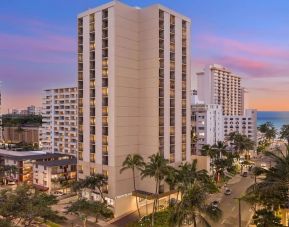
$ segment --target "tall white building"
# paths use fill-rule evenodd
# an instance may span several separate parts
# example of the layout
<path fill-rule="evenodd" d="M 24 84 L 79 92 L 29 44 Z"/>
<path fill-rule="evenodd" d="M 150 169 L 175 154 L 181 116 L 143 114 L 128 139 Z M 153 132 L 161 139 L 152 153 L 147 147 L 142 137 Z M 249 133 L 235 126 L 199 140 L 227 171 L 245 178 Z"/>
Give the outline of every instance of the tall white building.
<path fill-rule="evenodd" d="M 243 106 L 244 108 L 243 97 L 243 91 L 241 87 L 241 78 L 229 70 L 222 66 L 217 64 L 213 64 L 205 67 L 204 71 L 197 73 L 198 89 L 198 93 L 200 100 L 202 100 L 207 104 L 218 104 L 222 105 L 223 113 L 225 115 L 242 115 L 244 111 Z"/>
<path fill-rule="evenodd" d="M 224 141 L 224 126 L 223 121 L 222 106 L 217 104 L 204 104 L 204 102 L 198 100 L 196 91 L 193 91 L 192 106 L 192 133 L 196 136 L 197 140 L 195 143 L 192 143 L 192 152 L 195 154 L 199 154 L 202 147 L 207 144 L 209 145 L 213 145 L 220 141 Z"/>
<path fill-rule="evenodd" d="M 82 178 L 96 172 L 108 175 L 108 184 L 105 190 L 107 201 L 114 206 L 115 215 L 118 216 L 130 210 L 135 209 L 134 199 L 131 195 L 133 188 L 132 174 L 128 171 L 122 174 L 119 173 L 122 163 L 128 154 L 138 153 L 146 159 L 151 155 L 159 152 L 173 164 L 191 160 L 190 145 L 190 132 L 191 128 L 190 115 L 190 42 L 190 19 L 171 10 L 161 5 L 155 5 L 142 9 L 128 6 L 118 1 L 114 1 L 82 13 L 78 17 L 78 73 L 79 115 L 78 177 Z M 140 180 L 137 176 L 137 188 L 143 191 L 154 192 L 153 179 Z M 169 190 L 167 186 L 162 185 L 160 192 Z M 99 197 L 92 194 L 91 197 Z"/>
<path fill-rule="evenodd" d="M 255 142 L 257 142 L 257 110 L 253 109 L 249 109 L 245 110 L 244 115 L 238 116 L 239 115 L 233 116 L 235 115 L 229 116 L 224 116 L 224 134 L 226 138 L 230 133 L 234 132 L 238 132 L 241 134 L 245 135 L 249 138 Z"/>
<path fill-rule="evenodd" d="M 42 111 L 43 120 L 42 127 L 40 131 L 40 142 L 43 150 L 50 151 L 55 153 L 59 153 L 70 154 L 76 155 L 77 151 L 77 94 L 78 96 L 77 88 L 73 87 L 68 88 L 61 88 L 45 90 L 43 96 Z"/>

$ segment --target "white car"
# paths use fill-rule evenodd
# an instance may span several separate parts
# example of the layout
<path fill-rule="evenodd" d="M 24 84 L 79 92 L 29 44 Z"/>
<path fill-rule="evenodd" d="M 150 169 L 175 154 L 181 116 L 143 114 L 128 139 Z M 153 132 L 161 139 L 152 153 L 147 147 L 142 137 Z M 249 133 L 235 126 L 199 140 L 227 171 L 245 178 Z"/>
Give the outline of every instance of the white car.
<path fill-rule="evenodd" d="M 224 193 L 226 195 L 231 195 L 232 191 L 231 189 L 227 188 Z"/>
<path fill-rule="evenodd" d="M 54 191 L 53 194 L 55 196 L 60 196 L 64 195 L 64 193 L 60 191 Z"/>

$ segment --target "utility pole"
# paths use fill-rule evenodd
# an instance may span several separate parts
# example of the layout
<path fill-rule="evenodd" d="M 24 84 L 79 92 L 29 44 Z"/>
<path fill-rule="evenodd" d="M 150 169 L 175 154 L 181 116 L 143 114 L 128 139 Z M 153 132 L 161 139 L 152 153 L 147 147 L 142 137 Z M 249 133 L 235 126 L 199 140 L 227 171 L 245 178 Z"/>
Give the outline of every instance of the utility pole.
<path fill-rule="evenodd" d="M 239 216 L 238 220 L 239 224 L 239 227 L 242 227 L 241 224 L 242 226 L 241 221 L 241 198 L 233 198 L 237 200 L 238 200 L 238 202 L 239 212 L 238 210 L 239 214 L 238 216 Z"/>

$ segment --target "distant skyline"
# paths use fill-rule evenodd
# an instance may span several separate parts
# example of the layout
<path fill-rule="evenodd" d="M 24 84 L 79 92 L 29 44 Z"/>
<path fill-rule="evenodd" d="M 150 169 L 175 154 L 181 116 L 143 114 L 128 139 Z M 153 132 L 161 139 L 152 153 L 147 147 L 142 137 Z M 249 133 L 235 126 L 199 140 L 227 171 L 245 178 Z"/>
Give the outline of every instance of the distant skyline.
<path fill-rule="evenodd" d="M 160 3 L 191 18 L 192 22 L 192 61 L 193 73 L 202 70 L 205 65 L 214 63 L 221 64 L 240 75 L 244 85 L 249 91 L 250 107 L 262 110 L 289 110 L 289 30 L 288 26 L 289 20 L 289 1 L 285 0 L 260 2 L 251 0 L 235 1 L 221 0 L 217 1 L 205 0 L 185 0 L 181 1 L 149 0 L 123 0 L 123 2 L 132 6 L 144 7 L 153 4 Z M 2 109 L 5 113 L 9 107 L 23 108 L 31 104 L 41 106 L 41 94 L 43 89 L 58 87 L 76 86 L 76 60 L 77 32 L 76 19 L 78 14 L 88 9 L 110 1 L 104 0 L 88 0 L 84 1 L 70 0 L 68 5 L 68 0 L 33 0 L 27 1 L 12 0 L 1 2 L 0 13 L 0 76 L 3 105 Z"/>

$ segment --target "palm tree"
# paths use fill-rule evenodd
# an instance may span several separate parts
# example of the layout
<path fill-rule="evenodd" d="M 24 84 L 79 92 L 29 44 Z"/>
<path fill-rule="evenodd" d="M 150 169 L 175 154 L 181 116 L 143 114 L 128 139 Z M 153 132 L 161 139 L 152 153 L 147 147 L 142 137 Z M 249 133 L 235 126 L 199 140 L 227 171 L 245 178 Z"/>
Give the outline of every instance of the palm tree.
<path fill-rule="evenodd" d="M 212 160 L 213 159 L 216 157 L 216 153 L 214 149 L 211 148 L 213 147 L 207 144 L 206 144 L 204 145 L 203 145 L 200 151 L 201 153 L 201 155 L 205 156 L 209 156 Z"/>
<path fill-rule="evenodd" d="M 194 227 L 198 226 L 196 225 L 198 220 L 206 226 L 211 226 L 206 218 L 206 216 L 210 217 L 213 221 L 219 220 L 222 216 L 222 212 L 219 208 L 215 208 L 206 204 L 205 202 L 207 198 L 207 193 L 206 195 L 207 189 L 197 184 L 193 184 L 185 193 L 182 199 L 176 206 L 171 216 L 170 221 L 171 226 L 182 226 L 183 223 L 193 223 Z"/>
<path fill-rule="evenodd" d="M 281 128 L 280 133 L 280 137 L 281 139 L 285 139 L 287 142 L 288 145 L 289 143 L 289 125 L 283 125 Z"/>
<path fill-rule="evenodd" d="M 74 185 L 74 188 L 81 189 L 86 188 L 92 190 L 93 190 L 97 189 L 104 203 L 105 202 L 106 202 L 103 191 L 103 187 L 107 185 L 108 183 L 108 177 L 103 174 L 96 173 L 86 177 L 86 178 L 80 181 L 80 183 Z"/>
<path fill-rule="evenodd" d="M 169 186 L 170 190 L 170 191 L 175 190 L 176 187 L 178 182 L 178 172 L 174 167 L 170 166 L 168 166 L 168 171 L 164 180 Z M 171 194 L 169 194 L 169 206 L 170 204 L 171 199 L 170 198 Z M 177 198 L 178 200 L 178 195 Z"/>
<path fill-rule="evenodd" d="M 232 142 L 234 147 L 235 151 L 236 152 L 240 154 L 244 153 L 244 151 L 247 151 L 254 148 L 255 143 L 249 138 L 245 135 L 243 135 L 237 132 L 234 132 L 229 134 L 228 140 Z"/>
<path fill-rule="evenodd" d="M 269 209 L 281 207 L 288 207 L 289 201 L 289 155 L 281 153 L 280 151 L 278 155 L 272 152 L 266 152 L 265 155 L 271 158 L 275 165 L 268 170 L 266 169 L 258 169 L 258 174 L 264 174 L 265 178 L 261 181 L 254 184 L 247 189 L 246 197 L 247 197 L 249 201 L 253 201 L 253 203 L 261 204 L 261 205 L 265 206 Z"/>
<path fill-rule="evenodd" d="M 272 122 L 267 122 L 263 124 L 261 124 L 258 128 L 258 130 L 264 135 L 265 139 L 270 141 L 276 137 L 277 133 L 277 131 L 275 127 Z"/>
<path fill-rule="evenodd" d="M 198 170 L 197 167 L 197 160 L 193 160 L 192 163 L 185 163 L 180 165 L 178 171 L 177 179 L 178 179 L 177 185 L 178 189 L 178 192 L 181 192 L 183 197 L 186 190 L 187 190 L 196 184 L 205 186 L 210 193 L 216 192 L 218 190 L 209 175 L 207 171 L 203 169 L 204 170 Z"/>
<path fill-rule="evenodd" d="M 132 170 L 133 180 L 133 184 L 134 190 L 136 194 L 135 199 L 136 197 L 136 203 L 139 216 L 139 217 L 141 216 L 140 213 L 138 201 L 138 198 L 136 186 L 136 178 L 135 174 L 136 170 L 142 171 L 143 168 L 145 164 L 142 157 L 140 155 L 136 154 L 129 154 L 124 161 L 122 165 L 123 166 L 120 171 L 121 174 L 124 171 L 129 169 Z"/>
<path fill-rule="evenodd" d="M 155 193 L 153 206 L 152 221 L 152 226 L 154 226 L 154 217 L 156 210 L 157 212 L 157 207 L 159 200 L 158 201 L 159 195 L 159 190 L 161 183 L 164 179 L 168 171 L 168 165 L 169 161 L 165 159 L 164 158 L 160 153 L 156 153 L 158 154 L 154 154 L 149 157 L 149 162 L 145 164 L 144 168 L 141 173 L 142 177 L 142 178 L 149 177 L 154 178 L 155 182 Z"/>
<path fill-rule="evenodd" d="M 224 142 L 220 141 L 217 142 L 217 143 L 212 146 L 212 150 L 213 149 L 217 151 L 217 154 L 219 154 L 219 158 L 223 158 L 221 157 L 227 154 L 227 146 Z"/>

